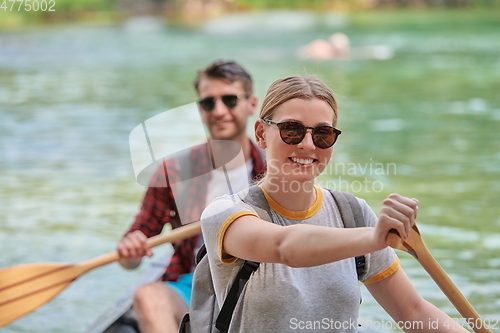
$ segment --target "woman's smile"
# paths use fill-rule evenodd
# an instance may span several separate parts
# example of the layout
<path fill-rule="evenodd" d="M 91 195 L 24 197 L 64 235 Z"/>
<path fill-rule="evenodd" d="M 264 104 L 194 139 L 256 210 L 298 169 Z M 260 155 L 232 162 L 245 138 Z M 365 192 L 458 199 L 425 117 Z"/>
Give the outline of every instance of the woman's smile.
<path fill-rule="evenodd" d="M 312 167 L 318 160 L 314 158 L 302 157 L 297 157 L 293 156 L 288 159 L 295 165 L 297 165 L 301 167 Z"/>

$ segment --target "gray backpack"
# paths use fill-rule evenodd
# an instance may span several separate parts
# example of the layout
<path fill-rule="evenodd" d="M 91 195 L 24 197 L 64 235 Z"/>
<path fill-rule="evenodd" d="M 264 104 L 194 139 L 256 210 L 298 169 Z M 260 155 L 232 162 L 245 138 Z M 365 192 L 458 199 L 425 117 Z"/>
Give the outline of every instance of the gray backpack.
<path fill-rule="evenodd" d="M 179 329 L 179 333 L 225 333 L 228 331 L 232 316 L 242 290 L 248 280 L 253 272 L 258 269 L 259 263 L 250 261 L 246 261 L 238 273 L 223 304 L 222 308 L 219 308 L 214 289 L 208 258 L 204 244 L 197 254 L 196 260 L 197 266 L 194 273 L 190 312 L 185 315 L 182 321 Z M 353 194 L 329 189 L 339 209 L 345 228 L 361 227 L 365 226 L 361 207 Z M 366 268 L 364 255 L 354 258 L 358 277 L 364 274 Z M 270 207 L 260 207 L 268 212 Z"/>

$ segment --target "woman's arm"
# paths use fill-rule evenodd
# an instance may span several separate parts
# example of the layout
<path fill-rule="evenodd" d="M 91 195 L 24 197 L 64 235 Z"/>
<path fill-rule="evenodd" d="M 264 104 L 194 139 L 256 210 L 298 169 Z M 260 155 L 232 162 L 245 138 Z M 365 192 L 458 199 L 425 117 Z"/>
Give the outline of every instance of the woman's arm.
<path fill-rule="evenodd" d="M 235 220 L 226 231 L 223 240 L 223 256 L 230 256 L 258 262 L 281 263 L 293 267 L 308 267 L 320 265 L 378 250 L 372 240 L 374 228 L 356 228 L 342 229 L 303 224 L 299 224 L 288 226 L 281 226 L 260 219 L 254 216 L 244 216 Z"/>
<path fill-rule="evenodd" d="M 391 194 L 383 203 L 378 223 L 375 228 L 350 228 L 342 229 L 303 224 L 299 224 L 283 227 L 260 219 L 254 216 L 248 215 L 237 218 L 220 237 L 223 257 L 236 257 L 253 261 L 273 263 L 280 263 L 294 267 L 307 267 L 320 265 L 377 251 L 387 247 L 385 240 L 389 229 L 395 229 L 405 238 L 413 223 L 416 213 L 417 200 L 406 198 L 396 194 Z"/>
<path fill-rule="evenodd" d="M 394 274 L 380 281 L 365 286 L 377 301 L 405 332 L 444 332 L 449 333 L 459 332 L 468 333 L 468 331 L 462 327 L 442 311 L 422 298 L 418 293 L 402 269 L 400 267 Z"/>

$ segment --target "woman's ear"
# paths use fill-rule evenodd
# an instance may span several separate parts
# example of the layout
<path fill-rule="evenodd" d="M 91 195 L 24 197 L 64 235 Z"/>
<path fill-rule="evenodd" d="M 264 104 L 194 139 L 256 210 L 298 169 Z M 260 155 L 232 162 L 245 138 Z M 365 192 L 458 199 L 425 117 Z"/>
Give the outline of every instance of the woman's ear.
<path fill-rule="evenodd" d="M 262 120 L 261 119 L 257 119 L 254 124 L 254 129 L 256 142 L 259 148 L 263 149 L 267 148 L 265 140 L 265 135 L 264 124 Z"/>

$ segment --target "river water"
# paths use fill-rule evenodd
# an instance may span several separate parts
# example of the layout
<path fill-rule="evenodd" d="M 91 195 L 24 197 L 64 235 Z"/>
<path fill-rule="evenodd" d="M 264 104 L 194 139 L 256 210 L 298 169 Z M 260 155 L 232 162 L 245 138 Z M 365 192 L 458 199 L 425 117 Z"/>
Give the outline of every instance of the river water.
<path fill-rule="evenodd" d="M 320 184 L 352 192 L 368 201 L 376 212 L 387 195 L 393 192 L 420 199 L 419 227 L 432 253 L 481 315 L 500 325 L 500 206 L 500 93 L 500 16 L 485 12 L 382 13 L 342 15 L 320 15 L 296 12 L 273 12 L 254 14 L 240 14 L 211 21 L 195 29 L 168 28 L 153 21 L 134 21 L 110 26 L 80 25 L 45 26 L 0 32 L 0 197 L 0 267 L 36 262 L 79 262 L 112 251 L 137 211 L 145 188 L 135 182 L 128 142 L 130 131 L 150 117 L 197 100 L 192 85 L 195 72 L 217 58 L 236 59 L 254 75 L 257 96 L 262 99 L 269 84 L 279 77 L 296 74 L 314 74 L 326 82 L 338 95 L 341 112 L 339 126 L 342 132 L 328 171 L 320 177 Z M 137 271 L 123 271 L 116 262 L 85 274 L 47 305 L 0 330 L 4 332 L 82 332 L 135 282 L 150 263 L 151 259 Z M 359 53 L 368 46 L 382 45 L 386 60 L 362 59 L 346 61 L 301 60 L 297 55 L 298 48 L 315 38 L 326 38 L 335 31 L 345 32 Z M 399 253 L 404 268 L 421 295 L 457 319 L 458 313 L 415 260 L 406 253 Z M 204 132 L 186 130 L 186 118 L 173 118 L 166 139 L 190 145 L 202 141 Z M 380 324 L 390 317 L 364 292 L 361 319 Z M 170 252 L 168 244 L 155 252 Z"/>

